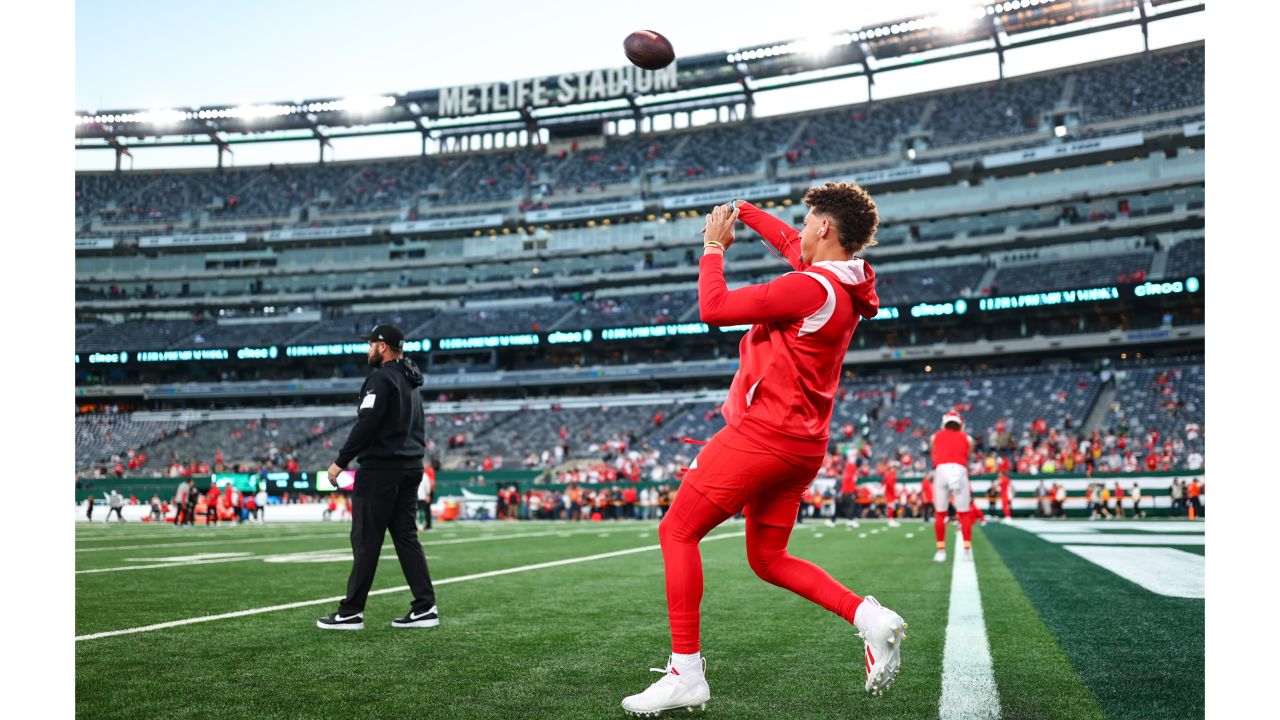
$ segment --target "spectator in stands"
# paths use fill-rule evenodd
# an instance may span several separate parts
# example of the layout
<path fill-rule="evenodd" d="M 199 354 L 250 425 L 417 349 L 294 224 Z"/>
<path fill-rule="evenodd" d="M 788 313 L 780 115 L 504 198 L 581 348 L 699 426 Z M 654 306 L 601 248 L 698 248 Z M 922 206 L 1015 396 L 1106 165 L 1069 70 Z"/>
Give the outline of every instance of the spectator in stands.
<path fill-rule="evenodd" d="M 1204 466 L 1204 458 L 1198 449 L 1193 448 L 1186 458 L 1186 468 L 1193 471 L 1200 471 Z"/>

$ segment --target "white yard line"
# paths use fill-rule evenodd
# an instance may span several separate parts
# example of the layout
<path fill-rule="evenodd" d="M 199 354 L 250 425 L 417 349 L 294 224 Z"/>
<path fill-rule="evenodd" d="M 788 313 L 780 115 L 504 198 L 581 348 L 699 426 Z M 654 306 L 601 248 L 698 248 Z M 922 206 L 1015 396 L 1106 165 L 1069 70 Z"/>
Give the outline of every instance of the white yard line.
<path fill-rule="evenodd" d="M 345 537 L 349 535 L 349 529 L 347 532 L 300 535 L 284 535 L 267 537 L 166 543 L 160 543 L 88 548 L 77 548 L 76 553 L 89 552 L 99 552 L 129 550 L 141 550 L 197 546 L 204 547 L 275 542 L 284 542 L 304 539 L 333 538 Z"/>
<path fill-rule="evenodd" d="M 287 553 L 273 553 L 262 555 L 249 555 L 237 557 L 202 558 L 194 557 L 188 560 L 176 560 L 149 564 L 87 569 L 74 571 L 76 575 L 164 568 L 255 560 L 259 560 L 312 553 L 331 553 L 335 551 L 350 550 L 349 543 L 337 548 Z M 559 531 L 551 532 L 509 534 L 498 534 L 473 537 L 421 542 L 425 550 L 442 545 L 464 544 L 500 540 L 555 536 L 560 537 L 569 537 L 574 535 L 595 534 L 596 530 L 580 530 L 571 532 Z M 383 546 L 383 550 L 393 549 L 394 545 L 389 543 Z M 146 549 L 163 546 L 155 545 L 141 546 Z M 345 535 L 331 537 L 345 537 Z"/>
<path fill-rule="evenodd" d="M 305 538 L 334 537 L 349 537 L 350 526 L 348 522 L 341 531 L 316 534 L 287 533 L 275 535 L 246 538 L 236 538 L 219 531 L 208 533 L 194 534 L 183 532 L 180 537 L 187 538 L 198 537 L 229 538 L 224 542 L 218 544 L 241 544 Z M 184 542 L 144 544 L 119 546 L 77 548 L 75 552 L 101 552 L 113 550 L 132 550 L 173 547 L 204 546 L 211 543 L 198 541 Z M 476 527 L 461 527 L 454 530 L 471 530 L 490 533 L 484 537 L 532 537 L 541 535 L 531 535 L 521 530 L 520 526 L 493 525 Z M 133 539 L 119 536 L 115 537 L 108 536 L 92 538 L 77 536 L 76 543 L 115 539 Z M 526 521 L 537 522 L 538 527 L 568 524 L 564 521 Z M 634 529 L 640 529 L 655 526 L 652 522 L 642 521 L 634 521 Z M 614 529 L 626 530 L 633 527 L 633 521 L 627 521 L 626 525 Z M 591 532 L 608 531 L 596 525 Z M 247 530 L 257 530 L 263 528 L 251 528 Z M 305 523 L 312 526 L 317 523 Z M 159 539 L 159 535 L 150 536 Z M 169 534 L 170 539 L 176 535 Z M 225 532 L 240 532 L 229 530 Z"/>
<path fill-rule="evenodd" d="M 344 596 L 331 597 L 178 620 L 144 626 L 88 634 L 74 637 L 77 642 L 164 629 L 218 620 L 234 618 L 339 602 Z M 442 579 L 434 582 L 434 586 L 438 586 L 525 572 L 618 557 L 661 549 L 659 545 L 649 545 L 622 550 L 564 559 Z M 744 532 L 734 532 L 705 537 L 703 542 L 746 536 Z M 408 585 L 370 591 L 369 596 L 402 592 L 408 589 Z"/>
<path fill-rule="evenodd" d="M 272 553 L 264 555 L 250 555 L 242 557 L 181 560 L 145 565 L 137 565 L 77 570 L 75 574 L 87 574 L 173 567 L 191 565 L 212 564 L 277 557 L 285 555 L 298 555 L 307 552 L 332 552 L 336 550 L 349 550 L 349 545 L 345 544 L 339 548 L 325 549 L 300 553 Z M 531 533 L 498 534 L 475 537 L 428 541 L 421 542 L 425 550 L 435 546 L 502 540 L 552 536 L 567 537 L 576 535 L 595 534 L 597 530 L 580 530 L 571 532 L 562 531 Z M 146 549 L 166 547 L 166 545 L 146 545 L 133 548 L 110 548 L 113 549 Z M 347 537 L 342 534 L 322 537 Z M 384 550 L 394 546 L 390 544 L 382 546 Z M 198 545 L 207 546 L 211 543 L 196 543 Z M 216 543 L 222 545 L 232 543 Z"/>
<path fill-rule="evenodd" d="M 161 541 L 188 540 L 194 538 L 230 538 L 289 537 L 304 534 L 314 534 L 318 528 L 314 527 L 308 528 L 300 528 L 288 530 L 272 528 L 266 532 L 262 532 L 260 528 L 244 528 L 205 532 L 176 531 L 172 530 L 153 533 L 118 534 L 108 533 L 92 536 L 78 532 L 75 538 L 76 545 L 117 541 L 133 541 L 154 540 Z M 334 535 L 347 534 L 338 532 L 341 527 L 330 530 Z M 301 532 L 304 530 L 312 531 L 308 533 Z M 347 527 L 349 533 L 349 523 Z"/>
<path fill-rule="evenodd" d="M 982 608 L 975 562 L 963 558 L 963 552 L 957 548 L 953 565 L 950 599 L 943 662 L 942 691 L 939 706 L 939 720 L 998 720 L 1002 715 L 995 681 Z"/>

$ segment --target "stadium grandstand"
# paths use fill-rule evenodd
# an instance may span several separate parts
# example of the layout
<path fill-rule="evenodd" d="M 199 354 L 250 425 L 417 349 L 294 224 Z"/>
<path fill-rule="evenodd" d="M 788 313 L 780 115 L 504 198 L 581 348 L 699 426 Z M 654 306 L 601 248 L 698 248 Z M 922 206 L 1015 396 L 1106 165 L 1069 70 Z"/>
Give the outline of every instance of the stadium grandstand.
<path fill-rule="evenodd" d="M 622 472 L 671 478 L 692 459 L 687 439 L 708 439 L 720 425 L 719 404 L 737 366 L 736 346 L 745 329 L 703 324 L 697 310 L 695 242 L 708 207 L 735 198 L 751 201 L 789 224 L 802 225 L 804 190 L 828 180 L 853 180 L 871 190 L 880 211 L 879 244 L 867 251 L 883 307 L 855 333 L 832 423 L 832 453 L 872 474 L 892 460 L 907 478 L 926 472 L 927 439 L 945 410 L 960 409 L 983 454 L 1010 457 L 1020 473 L 1061 472 L 1086 465 L 1100 473 L 1125 468 L 1135 448 L 1150 470 L 1185 468 L 1188 455 L 1204 450 L 1204 48 L 1202 41 L 916 95 L 757 118 L 751 89 L 812 82 L 807 74 L 844 67 L 848 77 L 888 72 L 919 54 L 924 58 L 928 28 L 855 30 L 821 61 L 787 50 L 786 44 L 683 59 L 629 91 L 588 103 L 584 93 L 548 110 L 534 104 L 498 113 L 465 110 L 490 85 L 389 96 L 370 111 L 381 129 L 410 123 L 423 139 L 423 153 L 399 159 L 325 161 L 323 126 L 364 133 L 374 122 L 343 119 L 341 101 L 264 106 L 279 109 L 260 121 L 260 133 L 305 130 L 321 148 L 321 162 L 302 165 L 222 167 L 234 142 L 256 141 L 232 108 L 190 108 L 163 134 L 134 111 L 77 113 L 77 147 L 117 152 L 117 171 L 76 173 L 76 470 L 86 479 L 268 470 L 310 473 L 330 462 L 354 418 L 351 405 L 366 370 L 362 337 L 375 323 L 395 322 L 424 373 L 431 460 L 444 471 L 536 470 L 534 482 L 552 482 L 576 463 L 606 462 Z M 1073 31 L 1054 3 L 989 12 L 973 35 L 1000 57 L 1007 44 L 1053 41 L 1052 27 Z M 133 152 L 203 135 L 219 167 L 196 170 L 130 171 L 119 164 Z M 726 257 L 731 288 L 764 281 L 785 271 L 750 229 Z M 1092 3 L 1098 19 L 1133 3 Z M 1185 4 L 1154 2 L 1153 9 L 1181 13 Z M 1159 14 L 1114 23 L 1155 23 Z"/>

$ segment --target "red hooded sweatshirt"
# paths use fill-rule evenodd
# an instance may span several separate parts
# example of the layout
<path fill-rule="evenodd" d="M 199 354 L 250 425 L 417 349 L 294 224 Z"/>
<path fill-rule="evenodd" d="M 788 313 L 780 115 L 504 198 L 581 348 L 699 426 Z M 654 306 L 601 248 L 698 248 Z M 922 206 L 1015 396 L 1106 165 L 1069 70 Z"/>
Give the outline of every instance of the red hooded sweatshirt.
<path fill-rule="evenodd" d="M 873 269 L 861 258 L 805 264 L 801 259 L 799 232 L 765 212 L 744 201 L 739 207 L 739 218 L 780 251 L 796 272 L 787 273 L 769 282 L 728 291 L 724 277 L 724 257 L 710 252 L 700 260 L 699 303 L 702 321 L 714 326 L 748 324 L 752 326 L 740 343 L 740 365 L 721 411 L 727 424 L 760 444 L 789 454 L 808 457 L 823 455 L 827 448 L 833 404 L 845 356 L 859 318 L 874 318 L 879 308 Z"/>

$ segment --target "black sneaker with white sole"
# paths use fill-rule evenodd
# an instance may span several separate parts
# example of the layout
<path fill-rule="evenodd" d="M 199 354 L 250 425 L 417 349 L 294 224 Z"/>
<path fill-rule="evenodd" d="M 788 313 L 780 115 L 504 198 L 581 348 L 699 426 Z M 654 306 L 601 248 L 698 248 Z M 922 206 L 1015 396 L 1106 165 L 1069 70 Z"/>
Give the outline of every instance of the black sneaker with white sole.
<path fill-rule="evenodd" d="M 359 613 L 344 616 L 338 611 L 317 620 L 316 624 L 318 628 L 329 630 L 361 630 L 364 628 L 363 619 L 363 613 Z"/>
<path fill-rule="evenodd" d="M 394 628 L 431 628 L 439 626 L 439 620 L 436 606 L 432 606 L 429 610 L 422 612 L 418 612 L 411 610 L 407 615 L 392 621 L 391 626 Z"/>

